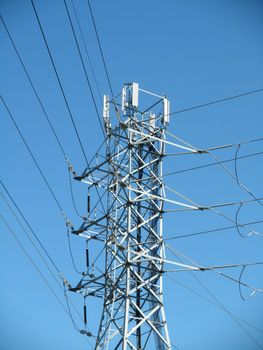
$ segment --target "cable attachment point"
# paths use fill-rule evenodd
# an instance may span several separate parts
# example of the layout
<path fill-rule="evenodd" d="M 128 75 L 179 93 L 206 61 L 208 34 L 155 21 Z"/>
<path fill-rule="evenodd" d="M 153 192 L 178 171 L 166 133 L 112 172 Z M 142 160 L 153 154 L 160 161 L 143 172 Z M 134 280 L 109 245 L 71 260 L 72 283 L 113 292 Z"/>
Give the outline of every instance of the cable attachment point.
<path fill-rule="evenodd" d="M 79 332 L 84 335 L 89 336 L 87 337 L 92 337 L 93 336 L 92 333 L 84 330 L 80 330 Z"/>
<path fill-rule="evenodd" d="M 65 155 L 65 159 L 67 163 L 68 167 L 68 171 L 75 177 L 77 177 L 77 174 L 74 169 L 72 165 L 69 161 L 68 157 Z"/>
<path fill-rule="evenodd" d="M 195 153 L 200 154 L 205 154 L 210 153 L 206 150 L 196 150 Z"/>
<path fill-rule="evenodd" d="M 70 230 L 74 230 L 74 227 L 70 220 L 67 218 L 64 212 L 61 212 L 61 214 L 66 223 L 66 227 L 72 229 Z"/>
<path fill-rule="evenodd" d="M 197 207 L 197 210 L 204 211 L 205 210 L 209 210 L 209 207 Z"/>
<path fill-rule="evenodd" d="M 61 274 L 60 277 L 63 281 L 63 286 L 68 288 L 72 288 L 71 285 L 66 278 L 64 278 Z"/>

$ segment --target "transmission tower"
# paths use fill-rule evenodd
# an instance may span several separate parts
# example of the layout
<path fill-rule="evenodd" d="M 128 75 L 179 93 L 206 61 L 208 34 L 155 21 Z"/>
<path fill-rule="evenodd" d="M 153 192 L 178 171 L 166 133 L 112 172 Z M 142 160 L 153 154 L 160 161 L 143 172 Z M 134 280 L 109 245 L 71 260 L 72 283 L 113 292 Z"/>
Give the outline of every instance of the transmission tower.
<path fill-rule="evenodd" d="M 165 256 L 163 237 L 163 206 L 166 197 L 162 177 L 163 158 L 165 149 L 165 138 L 166 128 L 169 122 L 169 100 L 164 96 L 159 96 L 139 88 L 137 83 L 124 84 L 119 103 L 104 95 L 103 118 L 106 137 L 104 158 L 96 154 L 90 166 L 76 179 L 88 184 L 87 210 L 88 214 L 79 230 L 72 232 L 86 238 L 86 251 L 87 271 L 76 287 L 70 290 L 84 294 L 84 300 L 90 296 L 103 299 L 103 308 L 96 338 L 95 349 L 150 349 L 167 350 L 171 348 L 167 323 L 164 310 L 162 273 Z M 103 248 L 104 265 L 97 268 L 99 249 L 96 245 Z M 145 102 L 139 103 L 139 94 L 144 96 Z M 84 321 L 87 322 L 86 305 L 84 305 Z"/>

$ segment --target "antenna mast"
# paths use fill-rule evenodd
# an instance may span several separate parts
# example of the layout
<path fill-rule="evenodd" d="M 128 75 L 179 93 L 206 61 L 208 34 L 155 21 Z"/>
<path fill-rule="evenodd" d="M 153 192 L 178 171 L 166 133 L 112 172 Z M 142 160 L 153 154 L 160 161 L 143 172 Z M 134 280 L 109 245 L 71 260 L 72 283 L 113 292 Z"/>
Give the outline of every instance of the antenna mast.
<path fill-rule="evenodd" d="M 89 296 L 103 298 L 103 309 L 96 339 L 95 349 L 154 349 L 167 350 L 171 348 L 163 301 L 163 287 L 162 276 L 164 260 L 163 225 L 163 206 L 165 195 L 162 177 L 162 166 L 165 147 L 165 131 L 169 121 L 169 102 L 165 96 L 159 96 L 140 89 L 138 83 L 128 83 L 123 86 L 121 103 L 117 105 L 115 101 L 110 101 L 109 96 L 104 96 L 103 111 L 103 118 L 107 139 L 106 153 L 102 161 L 98 156 L 94 165 L 84 171 L 82 175 L 76 179 L 89 184 L 88 202 L 88 217 L 78 231 L 72 232 L 87 238 L 87 271 L 75 289 L 71 287 L 72 291 L 84 293 L 84 300 Z M 89 265 L 89 245 L 93 242 L 104 245 L 104 266 L 97 270 L 95 262 Z M 143 104 L 139 107 L 139 93 L 151 102 L 151 107 L 143 108 Z M 114 125 L 111 124 L 110 103 L 113 103 L 117 117 Z M 155 114 L 151 111 L 161 107 L 161 113 Z M 121 112 L 117 109 L 121 104 Z M 91 203 L 95 204 L 91 211 Z"/>

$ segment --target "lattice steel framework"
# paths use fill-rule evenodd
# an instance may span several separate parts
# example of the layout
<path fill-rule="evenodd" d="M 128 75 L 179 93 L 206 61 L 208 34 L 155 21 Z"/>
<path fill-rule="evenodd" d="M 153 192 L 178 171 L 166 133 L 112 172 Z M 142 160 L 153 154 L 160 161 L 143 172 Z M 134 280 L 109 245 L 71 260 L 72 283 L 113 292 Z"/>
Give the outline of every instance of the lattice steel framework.
<path fill-rule="evenodd" d="M 88 216 L 78 231 L 72 232 L 87 238 L 87 271 L 77 286 L 70 290 L 84 293 L 84 298 L 91 296 L 103 298 L 103 310 L 96 339 L 95 349 L 150 349 L 167 350 L 171 348 L 163 301 L 163 288 L 162 277 L 164 260 L 163 227 L 163 205 L 166 197 L 162 177 L 162 167 L 165 144 L 165 133 L 169 120 L 169 102 L 165 96 L 158 96 L 140 89 L 137 83 L 125 84 L 122 93 L 122 100 L 119 104 L 114 100 L 110 101 L 109 96 L 104 96 L 103 120 L 107 139 L 105 143 L 106 152 L 104 160 L 97 156 L 92 164 L 76 179 L 89 184 L 88 202 Z M 104 269 L 96 267 L 96 259 L 89 263 L 89 246 L 93 240 L 103 245 L 105 261 Z M 151 99 L 150 107 L 139 110 L 139 94 L 147 94 L 146 98 Z M 115 117 L 110 116 L 110 105 L 112 105 Z M 159 108 L 158 113 L 152 113 Z M 115 126 L 112 125 L 115 118 Z"/>

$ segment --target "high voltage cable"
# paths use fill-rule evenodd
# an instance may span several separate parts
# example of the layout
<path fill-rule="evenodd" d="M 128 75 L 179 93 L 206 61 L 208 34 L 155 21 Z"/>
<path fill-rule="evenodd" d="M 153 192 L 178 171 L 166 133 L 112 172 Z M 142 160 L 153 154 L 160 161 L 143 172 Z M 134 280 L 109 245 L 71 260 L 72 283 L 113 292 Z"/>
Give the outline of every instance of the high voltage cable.
<path fill-rule="evenodd" d="M 54 279 L 57 284 L 59 288 L 63 289 L 58 281 L 57 277 L 54 273 L 50 268 L 49 265 L 39 249 L 20 220 L 5 197 L 1 191 L 0 195 L 7 206 L 9 210 L 15 218 L 21 228 L 33 246 L 42 261 Z M 57 272 L 59 277 L 62 279 L 62 274 L 59 270 L 57 266 L 54 262 L 47 250 L 42 243 L 35 232 L 29 224 L 12 197 L 11 196 L 7 189 L 1 181 L 1 184 L 4 189 L 14 205 L 20 214 L 36 240 L 42 249 L 49 260 L 55 268 Z"/>
<path fill-rule="evenodd" d="M 108 71 L 105 59 L 102 48 L 96 24 L 95 19 L 93 15 L 93 13 L 90 2 L 91 1 L 87 0 L 90 13 L 92 20 L 92 21 L 98 44 L 102 59 L 105 71 L 107 78 L 107 79 L 110 89 L 112 97 L 113 99 L 114 95 Z"/>
<path fill-rule="evenodd" d="M 13 197 L 7 188 L 1 180 L 0 181 L 0 182 L 3 188 L 11 201 L 21 216 L 31 232 L 41 247 L 45 253 L 47 257 L 55 269 L 59 276 L 61 275 L 60 269 L 58 267 L 47 251 L 43 244 L 40 240 L 30 224 L 19 207 L 15 201 Z"/>
<path fill-rule="evenodd" d="M 60 287 L 60 285 L 57 280 L 57 276 L 54 273 L 50 268 L 49 265 L 39 249 L 33 240 L 28 233 L 21 221 L 18 217 L 15 212 L 10 205 L 2 192 L 0 192 L 0 195 L 5 203 L 9 210 L 15 218 L 21 228 L 31 243 L 42 261 L 45 265 L 52 276 L 56 282 Z M 51 259 L 49 254 L 48 254 L 46 249 L 43 245 L 43 244 L 34 232 L 33 231 L 33 235 L 39 244 L 42 249 L 43 249 L 49 260 Z M 60 275 L 60 272 L 57 273 Z"/>
<path fill-rule="evenodd" d="M 258 292 L 263 293 L 263 289 L 257 288 L 239 280 L 217 270 L 222 269 L 234 268 L 243 267 L 261 265 L 263 265 L 263 262 L 244 263 L 238 264 L 234 264 L 218 266 L 205 266 L 201 265 L 195 261 L 191 258 L 183 254 L 176 250 L 171 246 L 167 244 L 165 246 L 182 264 L 183 260 L 177 255 L 179 255 L 192 264 L 200 271 L 212 271 L 219 275 L 232 281 L 236 283 L 240 286 L 241 285 L 246 287 L 254 292 Z M 164 272 L 176 272 L 179 270 L 168 270 Z M 191 272 L 191 270 L 180 270 L 182 271 L 186 271 Z"/>
<path fill-rule="evenodd" d="M 194 106 L 176 111 L 169 114 L 170 116 L 173 115 L 185 112 L 196 109 L 205 107 L 207 106 L 216 104 L 235 99 L 243 97 L 249 95 L 261 92 L 263 91 L 263 88 L 262 88 L 250 91 L 224 98 L 216 100 L 211 101 L 206 103 Z M 109 85 L 111 91 L 112 97 L 114 96 L 111 83 L 110 81 L 108 72 L 103 52 L 95 21 L 92 10 L 90 2 L 90 0 L 86 0 L 88 3 L 89 8 L 93 24 L 97 39 L 103 62 L 104 67 Z"/>
<path fill-rule="evenodd" d="M 263 348 L 251 334 L 243 327 L 237 319 L 233 317 L 224 306 L 215 296 L 194 274 L 190 271 L 191 275 L 204 287 L 209 294 L 213 296 L 213 297 L 219 305 L 221 305 L 229 315 L 237 324 L 247 335 L 260 349 L 263 349 Z M 180 261 L 182 261 L 181 258 L 174 254 L 178 259 Z M 191 262 L 196 264 L 197 266 L 199 265 L 190 259 Z M 224 277 L 229 277 L 225 275 Z M 188 257 L 183 256 L 186 258 Z M 215 271 L 216 273 L 218 272 L 216 271 Z M 170 275 L 169 278 L 171 278 Z"/>
<path fill-rule="evenodd" d="M 74 12 L 78 26 L 81 36 L 85 50 L 91 70 L 93 78 L 95 82 L 96 87 L 98 95 L 102 101 L 102 94 L 100 90 L 99 86 L 95 73 L 91 60 L 89 53 L 87 48 L 86 41 L 84 38 L 84 36 L 80 23 L 78 16 L 78 14 L 73 0 L 71 0 L 71 2 Z"/>
<path fill-rule="evenodd" d="M 52 287 L 47 280 L 38 267 L 19 239 L 18 238 L 14 231 L 10 226 L 5 219 L 1 213 L 0 216 L 0 217 L 3 222 L 7 228 L 22 250 L 31 263 L 43 280 L 49 289 L 55 297 L 65 312 L 68 314 L 68 312 L 67 310 L 55 292 Z"/>
<path fill-rule="evenodd" d="M 77 208 L 73 192 L 72 180 L 70 172 L 70 170 L 68 171 L 69 177 L 69 179 L 70 193 L 73 206 L 74 209 L 76 213 L 79 218 L 84 219 L 84 216 L 80 215 L 80 214 Z"/>
<path fill-rule="evenodd" d="M 237 157 L 229 159 L 222 161 L 210 163 L 203 165 L 190 168 L 180 170 L 172 172 L 162 175 L 164 177 L 172 175 L 181 173 L 190 171 L 199 169 L 208 167 L 225 163 L 233 161 L 240 159 L 243 159 L 248 158 L 254 156 L 262 155 L 263 154 L 263 150 L 262 152 L 253 153 L 242 156 Z"/>
<path fill-rule="evenodd" d="M 41 108 L 48 123 L 51 129 L 63 156 L 67 162 L 67 156 L 65 151 L 60 140 L 48 115 L 41 100 L 39 95 L 29 74 L 28 70 L 27 70 L 25 65 L 13 39 L 2 16 L 0 16 L 0 18 L 2 22 L 8 36 L 16 53 L 18 58 L 25 73 L 32 88 Z M 73 202 L 74 207 L 75 207 L 75 203 Z M 70 179 L 71 181 L 71 176 Z"/>
<path fill-rule="evenodd" d="M 12 196 L 6 187 L 0 179 L 0 182 L 6 193 L 13 204 L 23 219 L 29 229 L 49 260 L 55 269 L 58 275 L 63 281 L 63 285 L 65 286 L 65 279 L 60 271 L 58 267 L 47 251 L 43 244 L 36 233 L 33 229 Z M 43 256 L 31 238 L 18 217 L 13 210 L 2 193 L 0 191 L 0 194 L 3 199 L 11 212 L 26 235 L 30 241 L 37 252 L 41 259 L 44 263 L 54 279 L 60 289 L 64 292 L 64 288 L 60 285 L 56 277 L 52 271 L 49 267 Z M 67 295 L 67 304 L 70 303 L 81 320 L 82 320 L 82 318 L 79 312 L 69 297 Z M 72 316 L 71 312 L 67 314 L 70 316 L 68 317 L 72 318 Z"/>
<path fill-rule="evenodd" d="M 52 195 L 60 210 L 62 215 L 65 217 L 64 212 L 55 195 L 44 174 L 32 152 L 25 139 L 14 119 L 11 113 L 1 95 L 1 98 L 9 114 L 9 115 L 13 122 L 27 149 L 34 162 L 50 192 Z M 0 181 L 0 182 L 3 187 L 11 200 L 25 221 L 36 239 L 49 258 L 56 270 L 60 276 L 60 272 L 58 268 L 38 238 L 31 227 L 19 208 L 16 204 L 9 192 L 1 180 Z M 70 255 L 72 256 L 71 246 L 69 241 L 69 247 Z"/>
<path fill-rule="evenodd" d="M 56 66 L 53 59 L 49 46 L 42 27 L 38 14 L 35 7 L 34 2 L 35 1 L 31 0 L 32 7 L 37 20 L 38 25 L 40 29 L 42 36 L 52 64 L 56 77 L 66 105 L 73 126 L 82 151 L 84 157 L 88 168 L 90 169 L 90 166 L 82 143 L 75 123 L 74 119 L 67 100 L 64 90 L 57 71 Z M 103 203 L 101 202 L 102 207 L 105 213 L 105 209 Z M 100 197 L 98 191 L 97 187 L 96 186 L 96 191 L 98 195 L 98 197 Z"/>
<path fill-rule="evenodd" d="M 165 156 L 171 156 L 176 155 L 174 156 L 181 155 L 190 154 L 194 155 L 199 154 L 207 154 L 211 151 L 214 151 L 228 148 L 237 147 L 240 149 L 240 146 L 261 141 L 263 140 L 263 137 L 249 140 L 240 142 L 238 143 L 222 145 L 211 147 L 210 147 L 206 149 L 199 149 L 182 139 L 169 132 L 166 131 L 167 134 L 171 136 L 175 139 L 178 140 L 183 143 L 197 151 L 198 151 L 198 153 L 188 152 L 179 153 L 169 154 L 165 154 Z"/>
<path fill-rule="evenodd" d="M 261 329 L 255 326 L 249 322 L 236 315 L 228 310 L 213 294 L 207 287 L 204 287 L 207 291 L 216 301 L 217 302 L 214 302 L 196 291 L 183 283 L 178 281 L 178 280 L 168 275 L 164 275 L 169 279 L 172 280 L 186 289 L 190 291 L 204 300 L 220 309 L 229 315 L 245 333 L 258 345 L 261 350 L 262 348 L 256 340 L 251 335 L 240 323 L 239 321 L 240 321 L 260 332 L 263 332 Z M 195 276 L 197 280 L 199 280 L 199 281 L 202 286 L 202 282 L 199 279 Z"/>
<path fill-rule="evenodd" d="M 29 146 L 21 131 L 16 122 L 12 114 L 4 100 L 2 96 L 0 96 L 1 99 L 9 116 L 13 123 L 20 136 L 30 155 L 33 161 L 39 172 L 51 194 L 59 209 L 62 214 L 64 213 L 63 209 L 56 196 L 47 179 L 38 163 Z"/>
<path fill-rule="evenodd" d="M 234 160 L 235 162 L 235 175 L 233 175 L 231 171 L 220 162 L 216 156 L 210 151 L 208 152 L 211 157 L 216 160 L 216 163 L 220 165 L 227 173 L 229 176 L 237 182 L 237 185 L 247 192 L 259 205 L 263 207 L 263 205 L 259 198 L 258 198 L 242 183 L 239 180 L 237 172 L 237 168 L 236 164 L 237 158 L 237 154 L 241 144 L 238 144 L 238 146 L 237 151 L 236 151 Z M 241 235 L 239 228 L 239 225 L 237 221 L 238 214 L 241 207 L 243 203 L 241 202 L 240 201 L 240 206 L 236 214 L 236 227 L 240 235 Z M 210 207 L 209 209 L 210 209 L 215 212 L 221 216 L 226 218 L 227 219 L 232 222 L 233 220 Z"/>
<path fill-rule="evenodd" d="M 165 213 L 169 213 L 181 211 L 200 210 L 200 211 L 212 209 L 211 208 L 225 207 L 229 206 L 242 205 L 248 203 L 259 202 L 257 201 L 263 200 L 263 197 L 258 197 L 258 198 L 247 200 L 240 201 L 236 202 L 228 202 L 215 204 L 198 207 L 194 208 L 178 209 L 172 209 L 164 210 Z M 167 186 L 165 186 L 170 192 L 174 192 L 174 190 Z M 176 192 L 177 195 L 180 193 Z"/>
<path fill-rule="evenodd" d="M 30 76 L 28 70 L 27 70 L 23 61 L 20 54 L 19 53 L 13 38 L 12 37 L 10 33 L 2 16 L 0 16 L 0 18 L 2 22 L 8 36 L 16 53 L 19 60 L 25 73 L 32 88 L 41 108 L 48 123 L 51 129 L 59 147 L 64 157 L 66 157 L 66 154 L 64 149 L 60 141 L 52 123 L 46 111 L 38 93 Z"/>
<path fill-rule="evenodd" d="M 56 293 L 53 288 L 43 274 L 26 249 L 18 238 L 15 232 L 14 231 L 5 219 L 1 213 L 0 214 L 0 218 L 3 222 L 7 228 L 10 233 L 16 241 L 22 250 L 25 255 L 29 260 L 32 265 L 43 280 L 46 285 L 51 292 L 53 294 L 57 301 L 63 309 L 74 324 L 75 325 L 69 306 L 69 301 L 72 305 L 72 302 L 68 297 L 66 294 L 65 296 L 68 309 L 64 306 L 62 302 Z M 85 338 L 85 339 L 91 348 L 91 345 L 87 338 Z M 84 334 L 76 327 L 74 328 L 82 334 Z M 63 281 L 63 285 L 65 285 L 64 283 Z"/>
<path fill-rule="evenodd" d="M 263 207 L 263 203 L 257 198 L 256 197 L 244 184 L 240 182 L 237 175 L 237 170 L 235 165 L 236 175 L 236 176 L 232 174 L 232 172 L 226 167 L 221 163 L 220 162 L 216 156 L 211 152 L 209 152 L 209 153 L 213 159 L 214 158 L 218 164 L 222 167 L 229 176 L 236 181 L 238 186 L 245 190 L 259 205 Z M 235 159 L 235 163 L 237 158 L 237 154 L 236 152 Z"/>
<path fill-rule="evenodd" d="M 107 79 L 108 83 L 111 93 L 112 102 L 113 102 L 116 115 L 116 116 L 119 121 L 121 120 L 119 111 L 115 100 L 112 86 L 111 81 L 109 75 L 108 69 L 106 63 L 100 39 L 97 28 L 91 5 L 89 0 L 87 0 L 90 13 L 93 25 L 97 40 L 100 52 L 102 58 L 103 64 Z M 125 130 L 126 135 L 127 137 L 127 130 Z"/>
<path fill-rule="evenodd" d="M 56 66 L 51 53 L 48 43 L 41 24 L 38 14 L 35 7 L 34 2 L 35 1 L 31 0 L 31 2 L 35 16 L 43 38 L 48 54 L 58 82 L 60 89 L 66 105 L 71 121 L 77 138 L 84 157 L 87 164 L 88 164 L 88 160 L 78 131 L 68 102 L 59 76 L 58 73 Z"/>
<path fill-rule="evenodd" d="M 166 241 L 180 239 L 195 236 L 201 235 L 214 232 L 222 231 L 236 228 L 236 225 L 232 225 L 234 226 L 228 226 L 211 229 L 197 232 L 187 234 L 171 237 L 162 240 Z M 238 224 L 241 226 L 248 226 L 250 225 L 263 223 L 263 220 L 258 220 L 260 221 L 253 221 L 253 222 Z"/>
<path fill-rule="evenodd" d="M 259 89 L 250 91 L 228 97 L 221 99 L 216 100 L 202 104 L 194 106 L 176 111 L 173 112 L 169 114 L 170 116 L 189 111 L 196 109 L 201 108 L 212 105 L 224 102 L 230 100 L 236 99 L 245 96 L 261 92 L 263 91 L 263 87 Z"/>
<path fill-rule="evenodd" d="M 248 144 L 261 141 L 263 140 L 262 136 L 261 138 L 253 139 L 237 143 L 233 144 L 218 146 L 212 147 L 207 149 L 207 151 L 217 150 L 222 149 L 235 147 L 239 146 L 240 147 L 242 145 Z"/>
<path fill-rule="evenodd" d="M 251 231 L 250 231 L 245 227 L 241 224 L 237 222 L 238 221 L 232 219 L 228 216 L 215 209 L 215 208 L 211 206 L 208 208 L 207 209 L 213 212 L 227 220 L 233 223 L 235 223 L 236 227 L 238 226 L 243 227 L 248 231 L 249 231 L 250 234 L 253 233 L 260 236 L 261 237 L 263 237 L 263 235 L 258 233 L 259 232 Z M 186 200 L 198 208 L 202 210 L 201 208 L 205 208 L 203 206 L 198 204 L 191 199 L 185 196 L 170 188 L 170 190 L 181 197 L 182 198 Z M 259 200 L 257 199 L 256 199 L 257 201 Z"/>
<path fill-rule="evenodd" d="M 198 296 L 204 300 L 220 309 L 230 315 L 237 319 L 238 319 L 250 327 L 262 333 L 263 333 L 263 330 L 254 325 L 238 316 L 239 315 L 234 314 L 228 310 L 223 306 L 221 302 L 220 301 L 218 305 L 217 302 L 214 302 L 198 292 L 188 286 L 187 285 L 168 275 L 166 275 L 164 276 L 171 280 L 172 280 L 186 289 L 190 291 L 194 294 Z M 218 300 L 215 296 L 211 293 L 215 299 L 216 298 Z M 198 278 L 198 280 L 202 285 L 202 283 Z M 194 276 L 192 277 L 196 277 L 196 278 L 198 277 Z M 205 287 L 205 288 L 209 289 L 206 287 Z"/>
<path fill-rule="evenodd" d="M 83 59 L 81 51 L 79 45 L 76 35 L 68 8 L 66 1 L 67 0 L 64 0 L 64 4 L 66 9 L 67 15 L 74 38 L 74 39 L 77 49 L 81 62 L 86 80 L 87 81 L 90 92 L 93 102 L 99 122 L 104 138 L 105 138 L 105 132 L 103 127 L 98 109 L 93 92 L 88 75 L 86 69 Z"/>
<path fill-rule="evenodd" d="M 53 126 L 49 116 L 48 115 L 34 85 L 32 80 L 27 69 L 26 68 L 24 63 L 20 55 L 13 39 L 2 17 L 3 16 L 0 16 L 2 22 L 10 40 L 17 55 L 25 73 L 33 90 L 42 110 L 49 125 L 57 142 L 60 149 L 63 155 L 67 162 L 69 162 L 68 161 L 65 150 L 64 149 Z"/>
<path fill-rule="evenodd" d="M 28 232 L 25 228 L 21 221 L 18 217 L 5 197 L 1 191 L 0 195 L 7 206 L 9 210 L 15 218 L 21 228 L 33 246 L 42 261 L 54 279 L 57 284 L 59 288 L 63 289 L 58 281 L 57 277 L 54 273 L 50 268 L 49 265 L 39 249 L 33 240 L 30 236 Z M 8 191 L 7 190 L 3 184 L 1 181 L 1 183 L 7 194 L 12 201 L 13 205 L 15 205 L 16 209 L 17 209 L 29 228 L 31 232 L 42 249 L 49 260 L 55 268 L 61 280 L 63 278 L 62 274 L 57 267 L 47 250 L 42 243 L 35 232 L 29 224 Z"/>
<path fill-rule="evenodd" d="M 78 270 L 78 268 L 76 266 L 75 261 L 72 250 L 71 244 L 70 233 L 68 227 L 67 228 L 67 237 L 69 250 L 72 264 L 74 269 L 78 274 L 82 275 L 82 272 Z"/>

